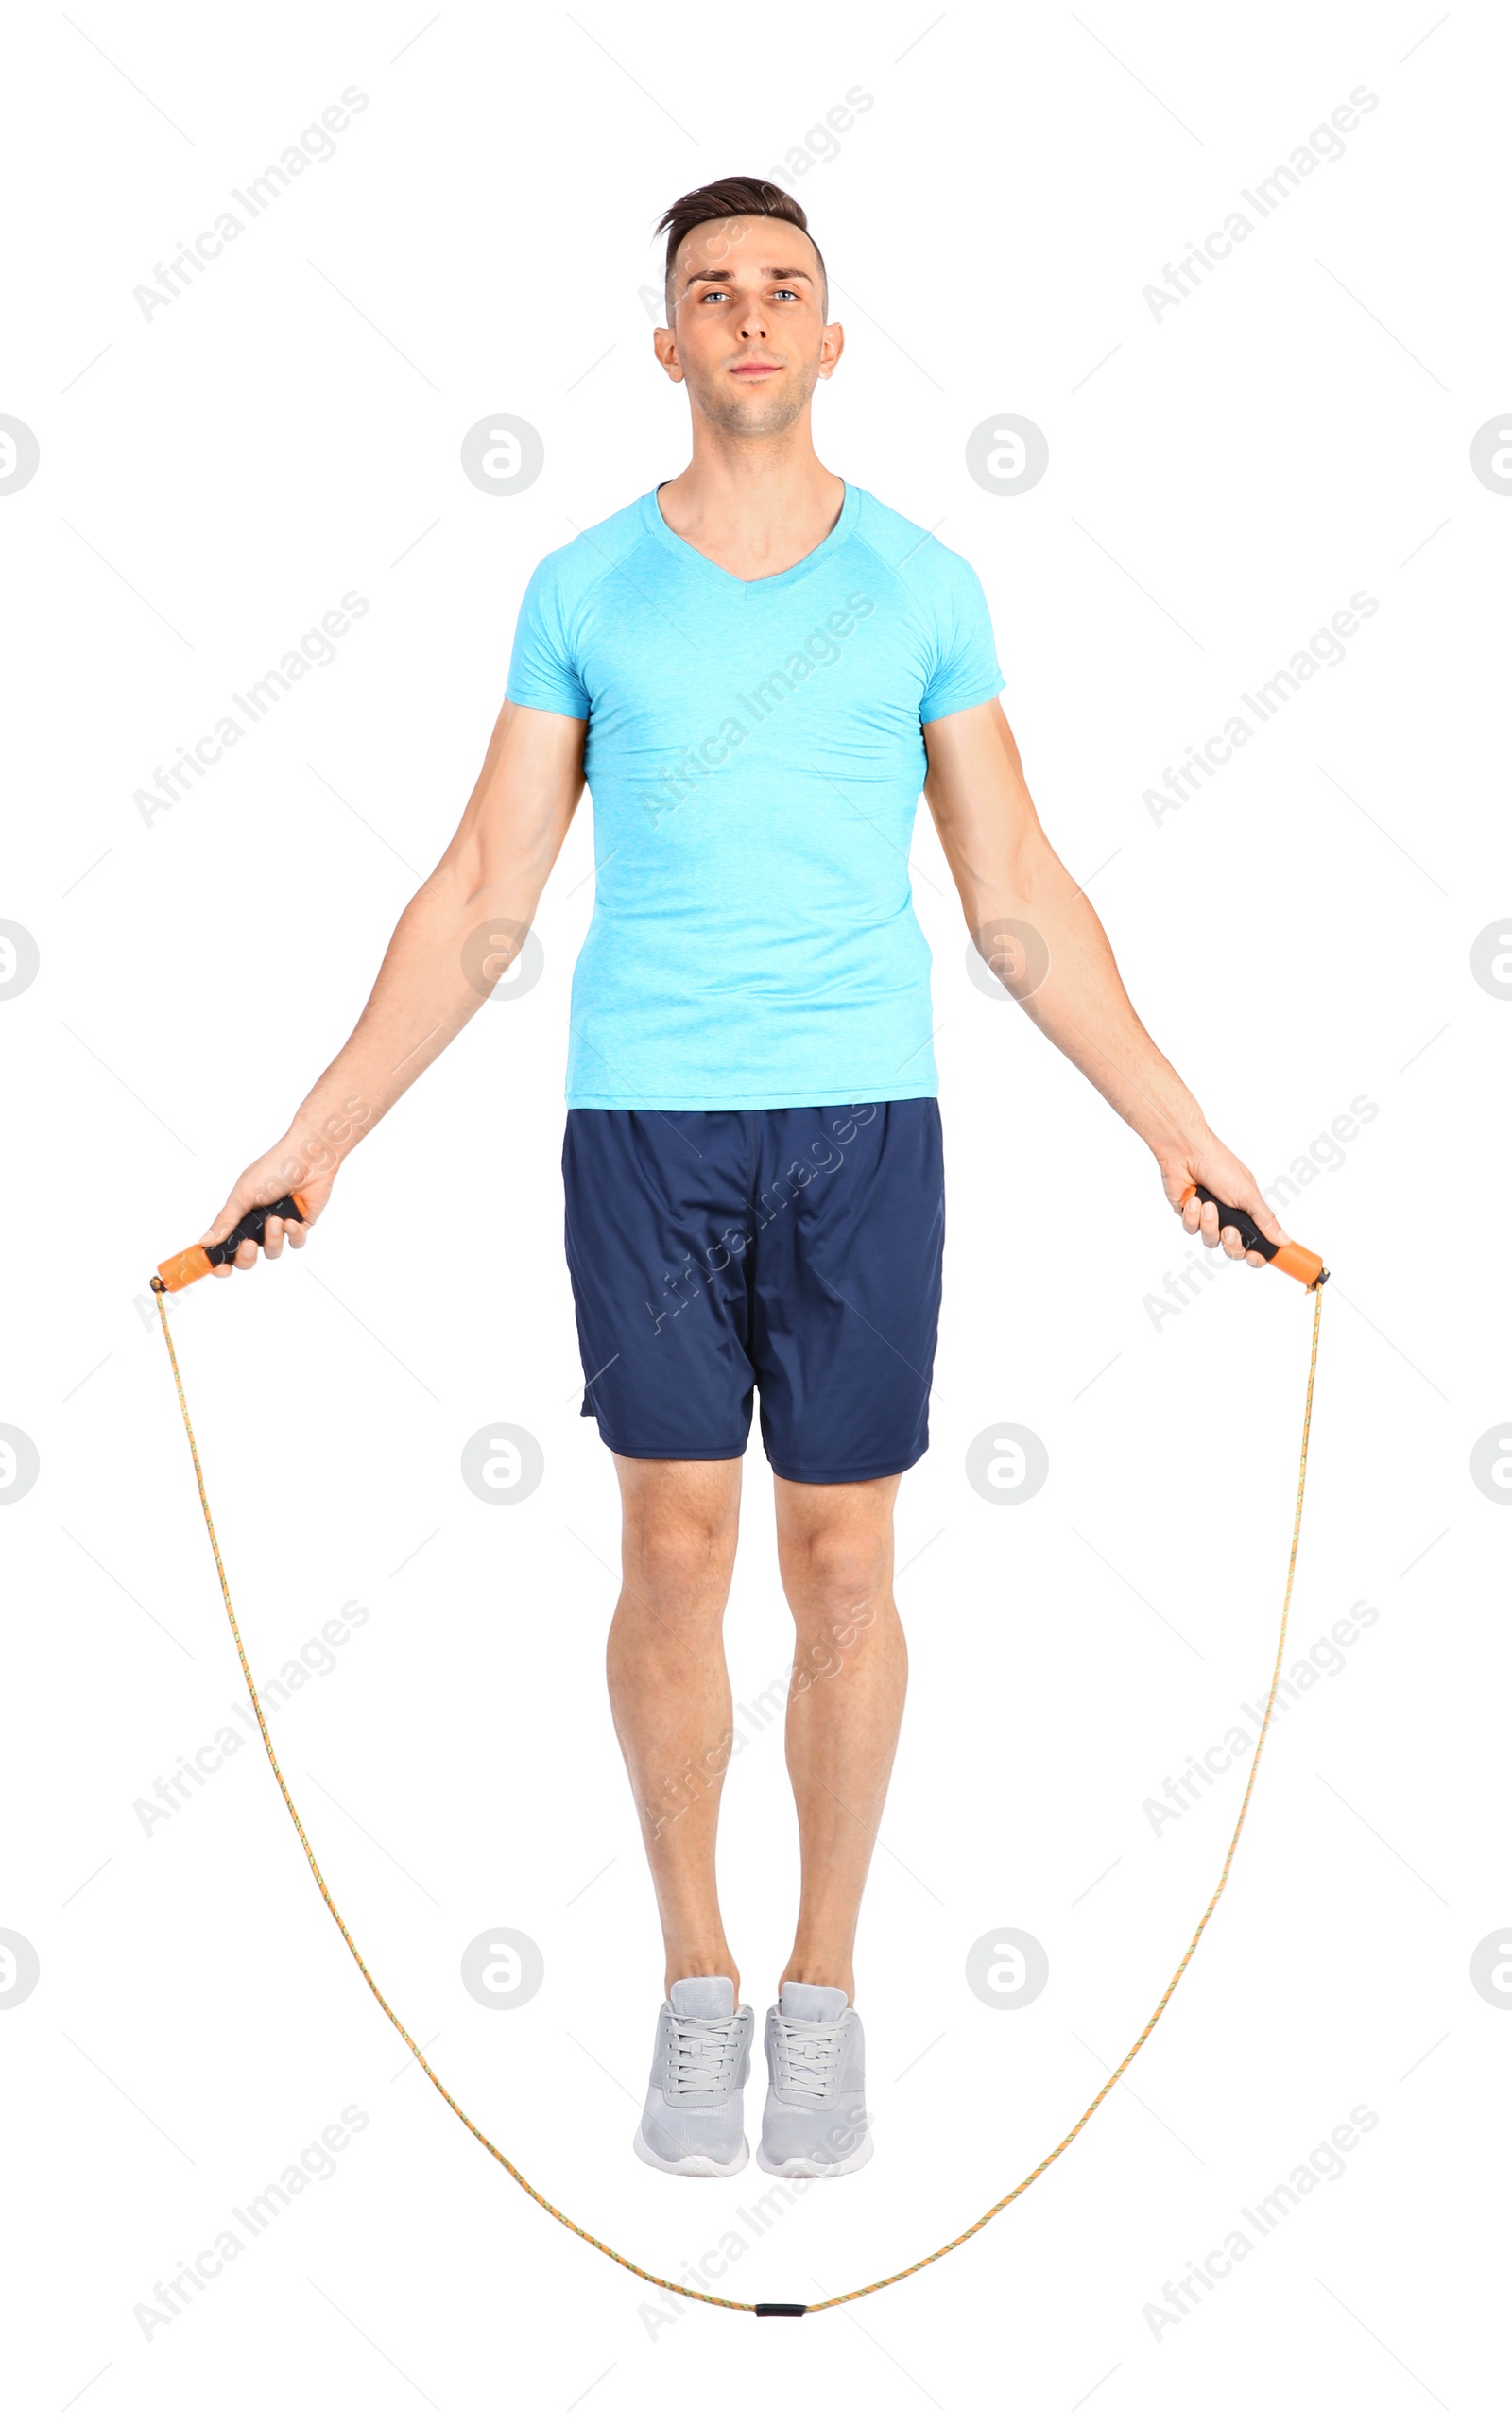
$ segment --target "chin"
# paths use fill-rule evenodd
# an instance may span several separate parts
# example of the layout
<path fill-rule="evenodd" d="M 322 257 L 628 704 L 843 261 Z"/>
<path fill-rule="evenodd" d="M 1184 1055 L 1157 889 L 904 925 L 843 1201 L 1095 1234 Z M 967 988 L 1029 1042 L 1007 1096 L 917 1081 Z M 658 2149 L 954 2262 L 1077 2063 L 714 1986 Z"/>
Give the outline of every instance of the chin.
<path fill-rule="evenodd" d="M 781 387 L 768 387 L 745 394 L 730 387 L 707 402 L 710 418 L 726 427 L 751 434 L 764 434 L 788 427 L 802 410 L 803 398 Z"/>

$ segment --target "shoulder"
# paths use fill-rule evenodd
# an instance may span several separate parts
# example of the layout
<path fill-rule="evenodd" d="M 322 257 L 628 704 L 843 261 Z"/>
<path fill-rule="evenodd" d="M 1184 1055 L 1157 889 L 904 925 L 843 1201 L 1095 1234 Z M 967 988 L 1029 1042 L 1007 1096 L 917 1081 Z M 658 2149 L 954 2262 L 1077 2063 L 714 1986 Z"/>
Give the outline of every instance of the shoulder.
<path fill-rule="evenodd" d="M 579 607 L 600 581 L 636 549 L 644 535 L 644 498 L 639 498 L 577 533 L 572 540 L 540 559 L 531 576 L 526 594 L 532 604 L 568 611 Z"/>
<path fill-rule="evenodd" d="M 969 559 L 942 542 L 936 535 L 862 490 L 855 536 L 907 591 L 930 609 L 938 610 L 982 594 L 979 577 Z"/>

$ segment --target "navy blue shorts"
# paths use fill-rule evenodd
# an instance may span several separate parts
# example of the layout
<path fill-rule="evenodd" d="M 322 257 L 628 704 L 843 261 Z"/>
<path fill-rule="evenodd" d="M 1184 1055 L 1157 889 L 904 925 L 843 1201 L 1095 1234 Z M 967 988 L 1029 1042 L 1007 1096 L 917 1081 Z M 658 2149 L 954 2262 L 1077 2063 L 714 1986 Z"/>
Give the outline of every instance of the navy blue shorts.
<path fill-rule="evenodd" d="M 606 1445 L 629 1458 L 718 1460 L 743 1455 L 758 1390 L 763 1445 L 776 1473 L 788 1481 L 826 1484 L 873 1479 L 908 1470 L 928 1449 L 928 1405 L 940 1301 L 944 1225 L 942 1134 L 936 1097 L 854 1106 L 698 1112 L 570 1109 L 563 1145 L 567 1250 L 586 1385 L 581 1414 L 595 1416 Z"/>

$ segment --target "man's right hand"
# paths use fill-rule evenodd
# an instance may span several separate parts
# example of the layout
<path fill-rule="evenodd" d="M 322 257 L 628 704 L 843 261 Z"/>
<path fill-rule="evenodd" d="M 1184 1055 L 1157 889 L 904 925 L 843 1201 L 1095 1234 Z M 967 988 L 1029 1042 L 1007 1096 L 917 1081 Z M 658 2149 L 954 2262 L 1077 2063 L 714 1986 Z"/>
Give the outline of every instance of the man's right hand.
<path fill-rule="evenodd" d="M 197 1244 L 207 1247 L 221 1241 L 249 1210 L 276 1202 L 296 1189 L 308 1211 L 309 1222 L 287 1221 L 272 1216 L 265 1224 L 262 1252 L 271 1261 L 282 1253 L 285 1241 L 296 1248 L 302 1248 L 310 1227 L 322 1212 L 334 1186 L 335 1168 L 318 1175 L 308 1169 L 308 1158 L 300 1155 L 291 1138 L 286 1138 L 241 1173 L 225 1205 Z M 256 1263 L 259 1250 L 255 1241 L 244 1240 L 232 1262 L 213 1268 L 212 1278 L 228 1278 L 233 1269 L 249 1270 Z"/>

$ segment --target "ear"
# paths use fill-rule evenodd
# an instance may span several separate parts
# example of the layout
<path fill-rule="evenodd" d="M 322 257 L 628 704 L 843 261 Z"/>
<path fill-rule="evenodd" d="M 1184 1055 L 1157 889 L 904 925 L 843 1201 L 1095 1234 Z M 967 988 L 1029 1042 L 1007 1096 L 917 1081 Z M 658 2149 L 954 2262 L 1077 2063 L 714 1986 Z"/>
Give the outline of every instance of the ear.
<path fill-rule="evenodd" d="M 682 384 L 684 375 L 678 358 L 676 336 L 669 328 L 660 327 L 653 331 L 653 347 L 658 359 L 669 377 L 677 384 Z"/>

